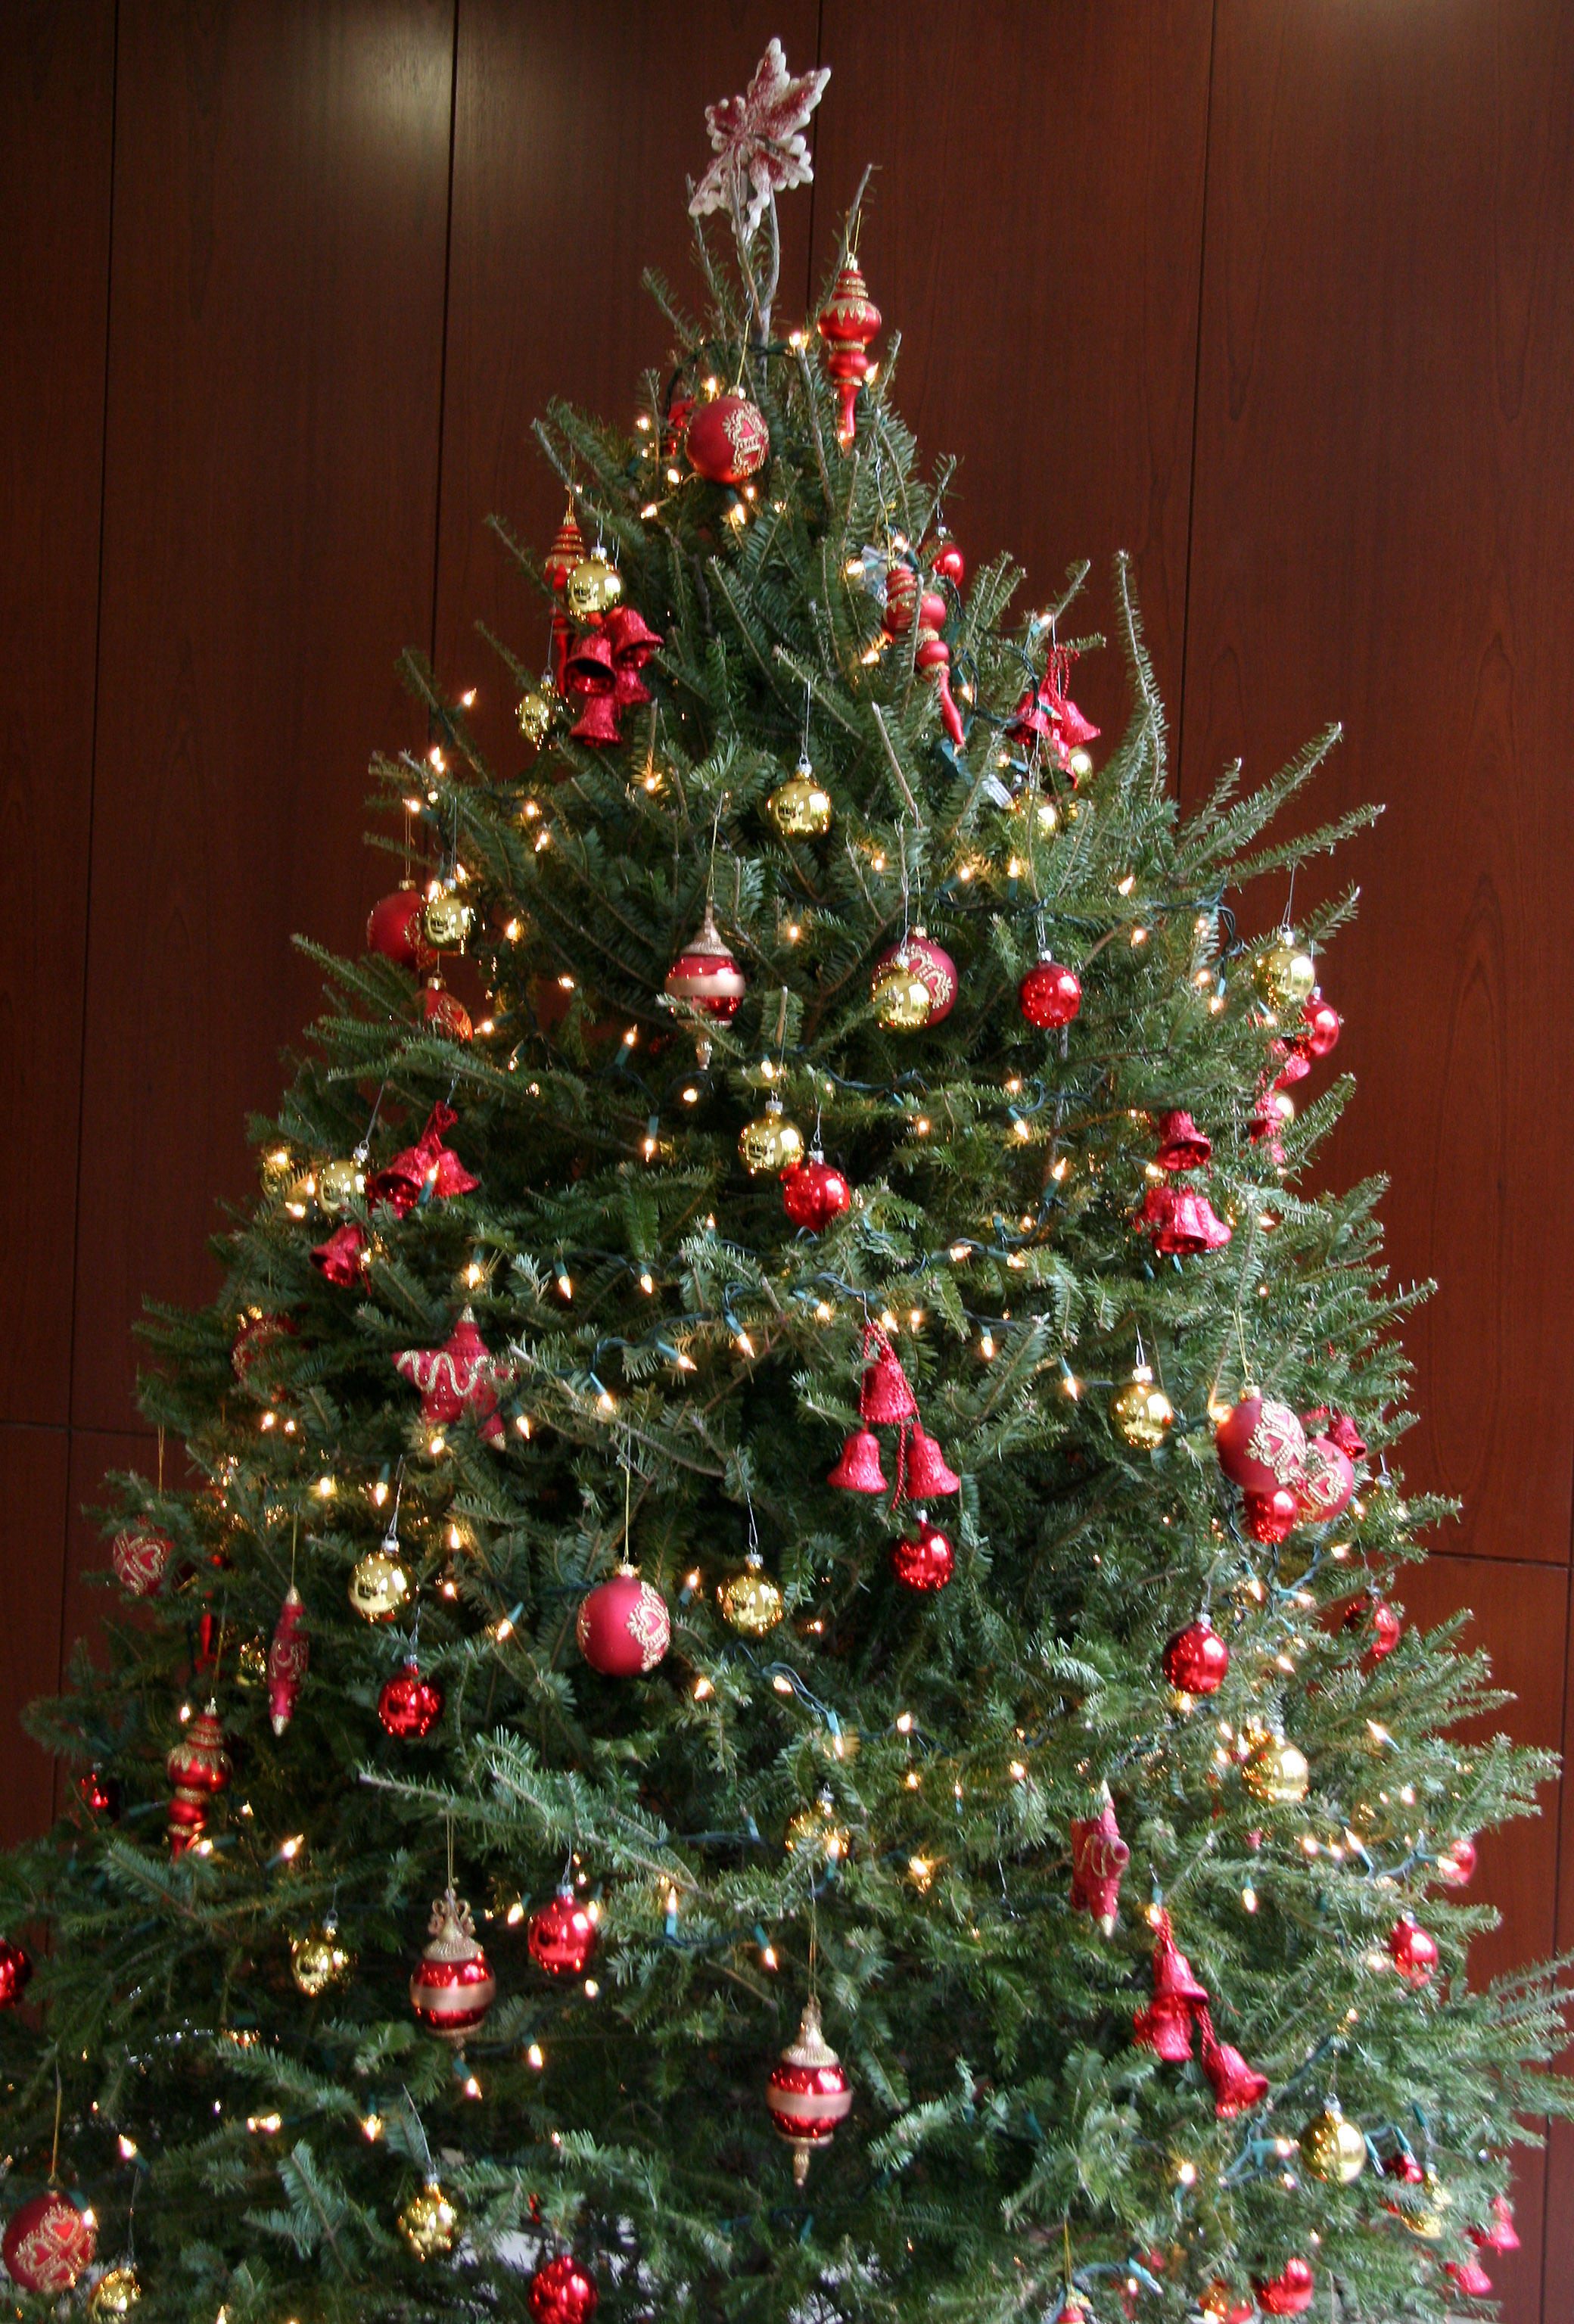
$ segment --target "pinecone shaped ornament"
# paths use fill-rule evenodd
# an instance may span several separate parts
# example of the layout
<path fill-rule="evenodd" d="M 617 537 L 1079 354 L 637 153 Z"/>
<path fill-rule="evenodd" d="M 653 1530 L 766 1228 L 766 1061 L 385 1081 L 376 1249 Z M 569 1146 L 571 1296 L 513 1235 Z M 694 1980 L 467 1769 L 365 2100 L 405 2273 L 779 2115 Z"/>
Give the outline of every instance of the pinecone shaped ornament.
<path fill-rule="evenodd" d="M 440 2038 L 459 2044 L 483 2022 L 496 1994 L 496 1982 L 475 1935 L 470 1905 L 450 1886 L 432 1905 L 428 1940 L 410 1985 L 410 2005 L 422 2026 Z"/>
<path fill-rule="evenodd" d="M 850 2112 L 852 2098 L 851 2083 L 837 2054 L 824 2040 L 817 1998 L 812 1996 L 805 2006 L 796 2039 L 783 2052 L 768 2082 L 766 2102 L 778 2134 L 792 2150 L 794 2183 L 804 2186 L 813 2153 L 832 2142 L 836 2126 Z"/>

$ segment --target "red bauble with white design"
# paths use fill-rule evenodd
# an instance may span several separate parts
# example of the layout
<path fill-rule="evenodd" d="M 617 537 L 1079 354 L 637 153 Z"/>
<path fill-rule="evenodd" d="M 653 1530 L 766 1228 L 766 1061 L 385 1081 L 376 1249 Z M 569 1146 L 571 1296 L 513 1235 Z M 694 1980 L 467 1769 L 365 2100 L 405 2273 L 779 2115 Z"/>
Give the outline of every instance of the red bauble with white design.
<path fill-rule="evenodd" d="M 1074 972 L 1045 954 L 1026 973 L 1019 985 L 1019 1002 L 1023 1018 L 1037 1029 L 1052 1029 L 1065 1026 L 1076 1017 L 1080 1010 L 1081 984 Z"/>
<path fill-rule="evenodd" d="M 1269 1496 L 1281 1486 L 1298 1487 L 1304 1468 L 1305 1439 L 1300 1420 L 1287 1406 L 1262 1397 L 1256 1389 L 1248 1389 L 1216 1428 L 1215 1443 L 1220 1464 L 1226 1476 L 1246 1491 Z"/>
<path fill-rule="evenodd" d="M 1213 1628 L 1205 1614 L 1172 1637 L 1164 1647 L 1161 1663 L 1165 1679 L 1174 1687 L 1192 1695 L 1210 1695 L 1217 1691 L 1228 1672 L 1230 1659 L 1228 1646 Z"/>
<path fill-rule="evenodd" d="M 1286 2316 L 1302 2313 L 1311 2306 L 1314 2292 L 1314 2273 L 1309 2262 L 1298 2256 L 1289 2259 L 1279 2275 L 1267 2282 L 1254 2279 L 1254 2288 L 1259 2306 L 1266 2315 Z"/>
<path fill-rule="evenodd" d="M 417 2018 L 425 2028 L 443 2039 L 459 2043 L 483 2023 L 496 1994 L 496 1982 L 474 1934 L 470 1906 L 450 1888 L 433 1904 L 428 1941 L 410 1983 L 410 1999 Z"/>
<path fill-rule="evenodd" d="M 902 965 L 925 986 L 930 996 L 930 1011 L 924 1024 L 930 1028 L 950 1015 L 958 993 L 958 973 L 953 957 L 939 945 L 928 937 L 923 928 L 917 928 L 907 939 L 905 961 L 901 959 L 902 946 L 893 947 L 878 959 L 871 973 L 871 984 L 878 982 L 882 973 L 889 966 Z"/>
<path fill-rule="evenodd" d="M 1255 1540 L 1266 1545 L 1274 1545 L 1284 1540 L 1303 1514 L 1296 1491 L 1288 1486 L 1276 1488 L 1269 1494 L 1247 1492 L 1243 1495 L 1243 1513 L 1247 1529 Z"/>
<path fill-rule="evenodd" d="M 529 2303 L 534 2324 L 589 2324 L 597 2308 L 599 2297 L 594 2281 L 572 2255 L 565 2253 L 548 2262 L 533 2275 L 529 2291 Z"/>
<path fill-rule="evenodd" d="M 1436 1868 L 1439 1878 L 1448 1886 L 1462 1887 L 1469 1884 L 1477 1868 L 1477 1851 L 1475 1842 L 1469 1837 L 1461 1837 L 1450 1843 L 1439 1858 Z"/>
<path fill-rule="evenodd" d="M 824 2038 L 818 2002 L 812 1997 L 805 2007 L 796 2040 L 786 2049 L 769 2075 L 765 2099 L 778 2134 L 794 2151 L 794 2178 L 799 2185 L 805 2183 L 813 2151 L 831 2142 L 837 2126 L 851 2110 L 852 2093 L 850 2080 L 836 2054 Z"/>
<path fill-rule="evenodd" d="M 425 936 L 424 918 L 426 899 L 418 888 L 401 888 L 373 906 L 366 925 L 366 947 L 410 969 L 426 968 L 435 957 Z"/>
<path fill-rule="evenodd" d="M 1342 1513 L 1357 1489 L 1354 1465 L 1348 1453 L 1330 1437 L 1320 1434 L 1307 1438 L 1302 1474 L 1294 1488 L 1302 1518 L 1308 1523 L 1331 1522 Z"/>
<path fill-rule="evenodd" d="M 32 1969 L 30 1958 L 23 1948 L 5 1940 L 0 1940 L 0 2009 L 15 2004 L 32 1976 Z"/>
<path fill-rule="evenodd" d="M 697 405 L 690 417 L 686 436 L 686 449 L 691 465 L 707 480 L 729 485 L 741 484 L 759 472 L 769 457 L 770 444 L 767 422 L 758 408 L 741 395 L 728 393 Z"/>
<path fill-rule="evenodd" d="M 1418 1987 L 1430 1982 L 1440 1959 L 1436 1940 L 1406 1914 L 1395 1925 L 1387 1941 L 1388 1950 L 1401 1976 Z"/>
<path fill-rule="evenodd" d="M 588 1908 L 575 1900 L 571 1889 L 565 1887 L 530 1916 L 528 1931 L 528 1946 L 531 1958 L 545 1970 L 556 1977 L 582 1975 L 596 1946 L 596 1924 Z"/>
<path fill-rule="evenodd" d="M 664 990 L 669 1001 L 686 1004 L 719 1022 L 730 1022 L 736 1015 L 747 984 L 737 962 L 716 928 L 713 906 L 707 901 L 702 927 L 675 961 L 665 980 Z"/>
<path fill-rule="evenodd" d="M 445 1699 L 441 1686 L 422 1675 L 416 1657 L 411 1654 L 400 1671 L 386 1681 L 379 1695 L 378 1714 L 386 1732 L 399 1739 L 423 1739 L 442 1713 Z"/>
<path fill-rule="evenodd" d="M 174 1550 L 171 1540 L 161 1529 L 140 1520 L 118 1531 L 111 1543 L 110 1555 L 113 1570 L 124 1591 L 135 1597 L 150 1596 L 159 1588 Z"/>
<path fill-rule="evenodd" d="M 58 2190 L 50 2190 L 23 2204 L 12 2217 L 0 2241 L 0 2255 L 13 2281 L 25 2291 L 56 2296 L 69 2292 L 94 2260 L 97 2231 L 87 2218 Z"/>
<path fill-rule="evenodd" d="M 581 1603 L 576 1620 L 576 1638 L 584 1659 L 603 1676 L 628 1677 L 648 1674 L 660 1663 L 670 1644 L 670 1616 L 661 1594 L 627 1567 L 591 1591 Z"/>
<path fill-rule="evenodd" d="M 921 1523 L 916 1534 L 900 1539 L 892 1549 L 892 1564 L 897 1579 L 907 1588 L 919 1591 L 935 1591 L 944 1588 L 953 1576 L 955 1561 L 953 1549 L 948 1537 L 936 1526 Z"/>
<path fill-rule="evenodd" d="M 850 1206 L 851 1191 L 843 1175 L 824 1161 L 820 1154 L 813 1151 L 807 1158 L 782 1174 L 781 1182 L 786 1213 L 796 1226 L 817 1233 Z"/>

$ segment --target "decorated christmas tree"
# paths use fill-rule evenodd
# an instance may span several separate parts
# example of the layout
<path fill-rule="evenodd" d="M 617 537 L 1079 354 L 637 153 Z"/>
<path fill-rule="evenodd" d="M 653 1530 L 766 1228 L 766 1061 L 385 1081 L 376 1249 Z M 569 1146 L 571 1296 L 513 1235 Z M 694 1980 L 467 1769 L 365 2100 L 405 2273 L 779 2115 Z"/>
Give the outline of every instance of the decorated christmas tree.
<path fill-rule="evenodd" d="M 440 678 L 411 658 L 430 753 L 374 762 L 382 841 L 404 865 L 355 962 L 323 956 L 327 1006 L 276 1121 L 257 1125 L 262 1195 L 224 1235 L 215 1305 L 152 1315 L 143 1404 L 170 1449 L 157 1478 L 117 1480 L 101 1653 L 33 1722 L 73 1772 L 56 1829 L 1 1863 L 5 2260 L 19 2301 L 225 2323 L 390 2317 L 956 2319 L 1441 2314 L 1486 2292 L 1519 2117 L 1569 2110 L 1551 1973 L 1472 1990 L 1474 1834 L 1530 1809 L 1549 1760 L 1450 1731 L 1495 1704 L 1481 1658 L 1404 1624 L 1395 1576 L 1443 1509 L 1402 1483 L 1404 1314 L 1382 1269 L 1373 1187 L 1314 1192 L 1309 1167 L 1342 1102 L 1321 960 L 1351 898 L 1288 924 L 1293 867 L 1360 823 L 1272 836 L 1335 738 L 1248 796 L 1232 776 L 1183 821 L 1125 567 L 1115 576 L 1130 721 L 1113 742 L 1077 710 L 1071 586 L 1036 612 L 1003 555 L 970 576 L 898 409 L 851 211 L 819 311 L 785 334 L 775 314 L 778 195 L 810 175 L 804 131 L 826 75 L 791 78 L 774 42 L 747 95 L 710 111 L 713 162 L 694 194 L 708 306 L 695 322 L 656 283 L 675 342 L 629 437 L 559 408 L 538 431 L 568 499 L 549 553 L 497 531 L 541 594 L 540 640 L 493 641 L 519 702 L 524 770 L 488 764 Z M 1250 881 L 1269 897 L 1246 941 L 1233 907 Z"/>

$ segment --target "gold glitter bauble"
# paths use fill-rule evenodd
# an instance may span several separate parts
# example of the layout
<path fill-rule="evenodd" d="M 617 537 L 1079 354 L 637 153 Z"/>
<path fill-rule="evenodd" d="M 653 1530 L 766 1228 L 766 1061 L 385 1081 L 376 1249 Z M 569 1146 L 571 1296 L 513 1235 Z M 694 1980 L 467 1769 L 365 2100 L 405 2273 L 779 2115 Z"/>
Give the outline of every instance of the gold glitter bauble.
<path fill-rule="evenodd" d="M 1137 1449 L 1155 1450 L 1165 1442 L 1175 1416 L 1168 1398 L 1153 1380 L 1151 1372 L 1144 1366 L 1135 1373 L 1130 1382 L 1115 1396 L 1109 1406 L 1112 1422 L 1118 1434 L 1128 1444 Z"/>
<path fill-rule="evenodd" d="M 90 2314 L 99 2318 L 122 2317 L 129 2313 L 142 2297 L 140 2282 L 133 2266 L 127 2262 L 106 2270 L 98 2279 L 88 2294 L 87 2306 Z"/>
<path fill-rule="evenodd" d="M 1267 1733 L 1253 1742 L 1242 1771 L 1245 1784 L 1258 1799 L 1269 1804 L 1297 1803 L 1305 1798 L 1309 1788 L 1310 1773 L 1307 1760 L 1297 1747 L 1276 1734 Z"/>
<path fill-rule="evenodd" d="M 538 748 L 545 740 L 550 727 L 553 712 L 553 698 L 549 692 L 542 687 L 533 688 L 525 694 L 517 706 L 516 716 L 520 733 L 529 742 Z"/>
<path fill-rule="evenodd" d="M 778 1587 L 757 1563 L 751 1563 L 721 1585 L 717 1593 L 723 1616 L 730 1626 L 747 1636 L 762 1636 L 776 1627 L 784 1617 L 784 1602 Z"/>
<path fill-rule="evenodd" d="M 334 1931 L 315 1928 L 304 1936 L 290 1940 L 290 1967 L 294 1983 L 305 1996 L 315 1998 L 347 1975 L 353 1964 L 351 1955 L 342 1947 Z"/>
<path fill-rule="evenodd" d="M 409 1575 L 398 1559 L 383 1548 L 367 1554 L 356 1564 L 350 1578 L 349 1595 L 353 1608 L 368 1621 L 378 1622 L 391 1620 L 410 1594 Z"/>
<path fill-rule="evenodd" d="M 1309 998 L 1316 982 L 1316 970 L 1312 957 L 1293 936 L 1287 933 L 1268 952 L 1258 958 L 1255 972 L 1258 985 L 1267 998 L 1280 1007 L 1298 1008 Z"/>
<path fill-rule="evenodd" d="M 453 890 L 440 889 L 428 899 L 423 915 L 426 938 L 437 950 L 462 948 L 472 927 L 474 917 L 472 907 Z"/>
<path fill-rule="evenodd" d="M 422 2260 L 451 2252 L 459 2231 L 459 2211 L 435 2179 L 414 2194 L 398 2216 L 398 2227 L 414 2254 Z"/>
<path fill-rule="evenodd" d="M 1361 2175 L 1367 2162 L 1366 2141 L 1358 2126 L 1344 2116 L 1337 2100 L 1330 2098 L 1323 2111 L 1310 2122 L 1301 2135 L 1300 2152 L 1307 2169 L 1320 2179 L 1350 2184 Z"/>
<path fill-rule="evenodd" d="M 891 962 L 877 974 L 871 991 L 871 998 L 879 1023 L 888 1030 L 909 1030 L 921 1028 L 928 1021 L 934 1005 L 929 987 L 912 967 Z"/>
<path fill-rule="evenodd" d="M 341 1210 L 354 1198 L 364 1191 L 364 1181 L 362 1170 L 354 1158 L 330 1160 L 323 1166 L 317 1177 L 318 1199 L 324 1210 L 331 1213 Z"/>
<path fill-rule="evenodd" d="M 1442 2215 L 1452 2205 L 1452 2196 L 1430 2171 L 1420 2184 L 1421 2207 L 1414 2210 L 1401 2210 L 1397 2213 L 1405 2227 L 1418 2238 L 1430 2241 L 1441 2240 L 1445 2231 L 1446 2222 Z"/>
<path fill-rule="evenodd" d="M 584 622 L 604 613 L 622 597 L 621 575 L 598 553 L 582 559 L 567 576 L 566 593 L 569 611 L 576 620 Z"/>
<path fill-rule="evenodd" d="M 830 794 L 815 779 L 806 761 L 801 762 L 796 771 L 771 793 L 767 802 L 768 812 L 779 833 L 787 838 L 822 837 L 830 827 L 833 810 Z"/>
<path fill-rule="evenodd" d="M 265 1684 L 267 1678 L 267 1651 L 261 1638 L 257 1637 L 247 1640 L 240 1646 L 237 1657 L 236 1682 L 241 1687 L 254 1688 Z"/>
<path fill-rule="evenodd" d="M 801 1160 L 805 1146 L 798 1128 L 785 1118 L 779 1101 L 772 1101 L 764 1114 L 745 1126 L 740 1137 L 739 1148 L 741 1158 L 751 1175 L 782 1171 Z"/>
<path fill-rule="evenodd" d="M 851 1836 L 847 1828 L 836 1822 L 833 1801 L 829 1793 L 823 1793 L 816 1803 L 796 1812 L 787 1829 L 784 1844 L 788 1852 L 805 1852 L 822 1856 L 829 1865 L 844 1861 L 849 1854 Z"/>

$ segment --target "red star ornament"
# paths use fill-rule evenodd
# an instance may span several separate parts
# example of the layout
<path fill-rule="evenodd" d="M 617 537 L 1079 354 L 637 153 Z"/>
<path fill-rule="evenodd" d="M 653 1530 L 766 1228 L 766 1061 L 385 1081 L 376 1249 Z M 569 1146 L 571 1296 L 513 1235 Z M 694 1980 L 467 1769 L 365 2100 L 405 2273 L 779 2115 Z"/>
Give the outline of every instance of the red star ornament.
<path fill-rule="evenodd" d="M 501 1446 L 505 1441 L 502 1423 L 498 1415 L 499 1388 L 511 1377 L 511 1369 L 496 1364 L 481 1337 L 471 1308 L 465 1308 L 449 1339 L 440 1349 L 400 1351 L 392 1360 L 399 1374 L 422 1392 L 422 1419 L 434 1425 L 449 1425 L 465 1415 L 475 1421 L 485 1442 Z"/>

